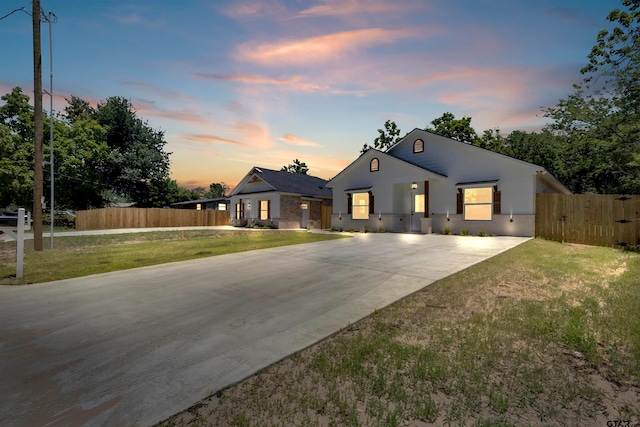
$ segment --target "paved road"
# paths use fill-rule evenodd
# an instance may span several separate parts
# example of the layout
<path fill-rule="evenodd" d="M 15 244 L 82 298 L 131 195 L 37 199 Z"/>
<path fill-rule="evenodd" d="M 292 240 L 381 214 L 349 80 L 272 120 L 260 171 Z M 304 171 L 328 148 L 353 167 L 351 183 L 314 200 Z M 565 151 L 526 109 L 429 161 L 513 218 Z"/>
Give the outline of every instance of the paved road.
<path fill-rule="evenodd" d="M 103 426 L 150 425 L 184 409 L 213 392 L 242 379 L 389 304 L 438 280 L 523 242 L 527 238 L 505 237 L 475 237 L 393 234 L 359 234 L 355 238 L 247 252 L 34 285 L 15 287 L 0 287 L 0 426 L 76 425 Z"/>

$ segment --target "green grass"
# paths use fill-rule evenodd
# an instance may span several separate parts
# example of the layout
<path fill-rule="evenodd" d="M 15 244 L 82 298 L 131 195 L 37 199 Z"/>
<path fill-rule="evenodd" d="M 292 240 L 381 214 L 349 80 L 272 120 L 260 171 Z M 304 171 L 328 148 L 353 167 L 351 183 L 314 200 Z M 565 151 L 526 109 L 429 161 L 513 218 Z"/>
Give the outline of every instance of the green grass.
<path fill-rule="evenodd" d="M 33 240 L 25 241 L 24 277 L 20 280 L 15 279 L 15 242 L 0 243 L 0 284 L 20 284 L 37 283 L 146 266 L 258 249 L 328 240 L 346 236 L 300 232 L 257 231 L 253 232 L 243 231 L 192 230 L 187 231 L 153 232 L 89 236 L 55 237 L 54 250 L 49 250 L 45 243 L 45 250 L 38 252 L 33 251 Z"/>
<path fill-rule="evenodd" d="M 187 425 L 197 412 L 197 426 L 245 425 L 343 425 L 388 426 L 421 424 L 483 426 L 557 425 L 607 425 L 608 420 L 626 420 L 636 426 L 640 421 L 640 254 L 595 247 L 562 244 L 536 239 L 441 281 L 408 298 L 379 311 L 322 342 L 264 370 L 246 380 L 204 400 L 196 410 L 166 420 L 165 426 Z"/>

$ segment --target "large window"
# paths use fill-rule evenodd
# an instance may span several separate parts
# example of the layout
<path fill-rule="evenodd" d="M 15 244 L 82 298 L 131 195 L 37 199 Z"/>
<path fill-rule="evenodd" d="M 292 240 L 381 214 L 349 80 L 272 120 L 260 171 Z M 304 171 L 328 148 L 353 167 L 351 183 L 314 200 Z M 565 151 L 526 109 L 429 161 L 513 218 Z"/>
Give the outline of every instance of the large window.
<path fill-rule="evenodd" d="M 259 202 L 260 212 L 260 220 L 266 220 L 270 218 L 270 202 L 267 200 L 262 200 Z"/>
<path fill-rule="evenodd" d="M 352 219 L 369 219 L 369 193 L 354 193 L 352 196 Z"/>
<path fill-rule="evenodd" d="M 464 188 L 464 220 L 481 220 L 488 221 L 492 220 L 493 204 L 493 188 L 489 187 L 483 188 Z"/>

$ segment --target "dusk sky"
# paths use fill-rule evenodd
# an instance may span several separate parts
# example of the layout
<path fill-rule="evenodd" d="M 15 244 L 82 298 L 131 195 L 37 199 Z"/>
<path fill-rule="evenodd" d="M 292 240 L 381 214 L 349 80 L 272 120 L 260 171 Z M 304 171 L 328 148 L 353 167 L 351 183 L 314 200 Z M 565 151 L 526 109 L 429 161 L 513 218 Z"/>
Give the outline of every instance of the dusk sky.
<path fill-rule="evenodd" d="M 395 121 L 403 134 L 417 127 L 421 129 L 448 110 L 458 117 L 470 116 L 476 132 L 498 127 L 505 136 L 514 129 L 537 130 L 547 122 L 539 108 L 557 105 L 583 77 L 579 73 L 600 29 L 609 28 L 605 17 L 612 8 L 622 8 L 620 0 L 183 0 L 41 0 L 42 9 L 58 16 L 53 28 L 54 110 L 63 110 L 66 98 L 73 94 L 94 104 L 113 95 L 130 98 L 140 117 L 164 132 L 171 161 L 171 177 L 184 187 L 191 188 L 222 181 L 233 187 L 254 165 L 278 170 L 296 158 L 307 163 L 310 174 L 329 180 L 355 159 L 364 143 L 371 143 L 387 119 Z M 32 97 L 33 85 L 31 18 L 21 11 L 0 21 L 0 94 L 6 94 L 17 85 Z M 42 24 L 43 87 L 49 89 L 49 46 L 48 25 Z M 0 0 L 0 17 L 18 8 L 32 9 L 29 0 Z M 47 109 L 50 99 L 45 95 L 42 101 Z"/>

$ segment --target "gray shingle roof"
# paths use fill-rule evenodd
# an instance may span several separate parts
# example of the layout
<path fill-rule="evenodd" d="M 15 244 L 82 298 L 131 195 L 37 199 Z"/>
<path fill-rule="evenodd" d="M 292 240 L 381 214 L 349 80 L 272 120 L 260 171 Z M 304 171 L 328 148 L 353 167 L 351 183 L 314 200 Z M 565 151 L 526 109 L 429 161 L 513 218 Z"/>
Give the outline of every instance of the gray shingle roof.
<path fill-rule="evenodd" d="M 308 175 L 279 171 L 258 167 L 253 167 L 252 173 L 259 177 L 280 192 L 298 194 L 305 196 L 309 196 L 327 198 L 332 198 L 332 191 L 325 186 L 328 181 L 320 178 Z"/>

